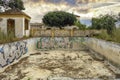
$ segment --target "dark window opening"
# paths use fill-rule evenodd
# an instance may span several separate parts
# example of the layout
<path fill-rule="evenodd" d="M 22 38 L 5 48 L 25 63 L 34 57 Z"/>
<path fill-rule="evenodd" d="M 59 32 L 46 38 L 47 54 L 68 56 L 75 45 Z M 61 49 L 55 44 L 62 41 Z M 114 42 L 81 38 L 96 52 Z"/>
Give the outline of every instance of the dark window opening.
<path fill-rule="evenodd" d="M 25 30 L 28 30 L 29 28 L 28 24 L 29 22 L 26 18 L 25 21 Z"/>

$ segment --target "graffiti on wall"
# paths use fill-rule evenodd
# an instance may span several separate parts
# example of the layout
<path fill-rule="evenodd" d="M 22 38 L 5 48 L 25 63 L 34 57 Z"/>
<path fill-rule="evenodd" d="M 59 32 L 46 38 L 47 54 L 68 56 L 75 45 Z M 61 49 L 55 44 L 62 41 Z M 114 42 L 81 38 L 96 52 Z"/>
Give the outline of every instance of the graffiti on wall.
<path fill-rule="evenodd" d="M 11 43 L 0 46 L 0 67 L 4 67 L 8 65 L 9 64 L 10 64 L 16 60 L 18 60 L 22 55 L 26 54 L 28 50 L 27 46 L 27 42 L 26 41 L 23 41 L 19 42 Z"/>
<path fill-rule="evenodd" d="M 60 49 L 58 48 L 65 49 L 72 49 L 76 47 L 81 47 L 83 42 L 84 42 L 84 38 L 78 37 L 53 37 L 55 38 L 47 37 L 41 37 L 39 41 L 37 43 L 37 48 L 40 49 Z"/>

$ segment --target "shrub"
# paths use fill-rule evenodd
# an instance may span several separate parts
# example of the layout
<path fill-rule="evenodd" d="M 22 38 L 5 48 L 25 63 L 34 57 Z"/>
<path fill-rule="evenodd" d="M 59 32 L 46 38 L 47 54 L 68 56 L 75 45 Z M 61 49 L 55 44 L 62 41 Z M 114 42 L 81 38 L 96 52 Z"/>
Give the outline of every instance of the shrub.
<path fill-rule="evenodd" d="M 13 32 L 12 32 L 7 35 L 0 31 L 0 43 L 10 42 L 14 41 L 15 37 Z"/>
<path fill-rule="evenodd" d="M 115 24 L 116 20 L 114 16 L 110 15 L 103 15 L 105 16 L 101 16 L 98 18 L 92 18 L 92 28 L 94 29 L 98 29 L 98 30 L 102 29 L 106 29 L 108 33 L 108 34 L 112 34 L 112 32 L 115 28 Z"/>
<path fill-rule="evenodd" d="M 120 32 L 120 29 L 114 29 L 112 33 L 112 34 L 109 35 L 104 29 L 100 34 L 94 36 L 97 38 L 109 41 L 117 42 L 120 43 L 120 34 L 119 36 Z"/>
<path fill-rule="evenodd" d="M 112 36 L 111 36 L 114 42 L 119 42 L 120 44 L 120 34 L 119 36 L 120 32 L 120 27 L 119 29 L 115 29 L 112 34 Z"/>
<path fill-rule="evenodd" d="M 100 34 L 96 35 L 96 37 L 102 39 L 106 40 L 110 40 L 110 35 L 108 35 L 108 33 L 104 30 L 102 30 L 102 32 Z"/>
<path fill-rule="evenodd" d="M 86 29 L 86 25 L 80 23 L 80 21 L 76 21 L 75 23 L 75 27 L 76 26 L 81 30 L 85 30 Z"/>
<path fill-rule="evenodd" d="M 76 19 L 75 15 L 65 12 L 61 11 L 53 11 L 55 12 L 50 12 L 45 15 L 42 20 L 43 20 L 43 22 L 45 25 L 53 27 L 54 26 L 59 27 L 63 27 L 67 25 L 73 25 L 76 20 Z"/>

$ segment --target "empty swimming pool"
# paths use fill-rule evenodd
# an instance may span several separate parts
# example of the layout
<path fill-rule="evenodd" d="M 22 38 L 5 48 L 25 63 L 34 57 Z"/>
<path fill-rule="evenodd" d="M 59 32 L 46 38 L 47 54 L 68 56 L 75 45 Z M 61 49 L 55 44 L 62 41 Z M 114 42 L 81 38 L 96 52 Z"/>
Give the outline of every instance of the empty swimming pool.
<path fill-rule="evenodd" d="M 50 50 L 48 51 L 39 51 L 36 53 L 32 54 L 29 56 L 23 59 L 18 63 L 8 67 L 4 72 L 0 74 L 0 80 L 64 80 L 81 79 L 95 79 L 102 78 L 100 79 L 107 78 L 114 78 L 115 76 L 113 72 L 107 68 L 103 62 L 101 61 L 96 60 L 92 57 L 90 55 L 88 51 L 76 51 L 54 50 Z"/>

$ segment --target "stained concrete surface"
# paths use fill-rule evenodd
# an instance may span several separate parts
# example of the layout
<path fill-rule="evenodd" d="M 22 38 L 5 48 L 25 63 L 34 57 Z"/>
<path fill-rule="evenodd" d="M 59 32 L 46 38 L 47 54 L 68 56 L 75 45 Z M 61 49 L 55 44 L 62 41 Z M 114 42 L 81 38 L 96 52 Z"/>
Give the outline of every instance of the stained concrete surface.
<path fill-rule="evenodd" d="M 65 80 L 82 79 L 99 79 L 97 78 L 104 79 L 110 79 L 115 78 L 115 74 L 105 66 L 103 62 L 99 61 L 98 61 L 94 59 L 89 55 L 90 53 L 86 51 L 69 51 L 53 50 L 54 51 L 50 50 L 52 51 L 39 51 L 36 53 L 30 55 L 30 56 L 23 59 L 20 62 L 9 67 L 2 73 L 0 75 L 0 80 Z"/>

